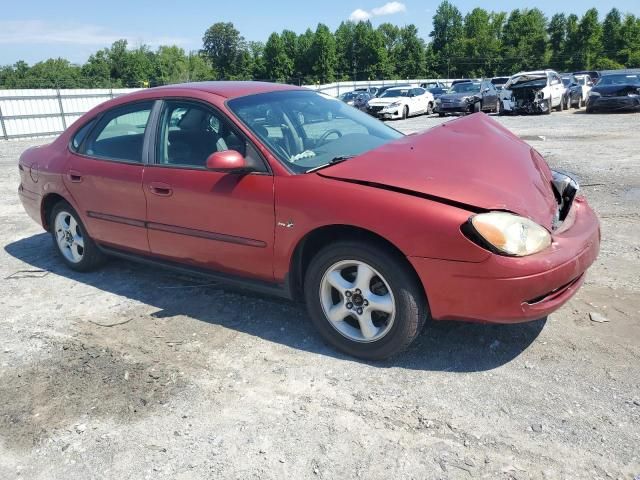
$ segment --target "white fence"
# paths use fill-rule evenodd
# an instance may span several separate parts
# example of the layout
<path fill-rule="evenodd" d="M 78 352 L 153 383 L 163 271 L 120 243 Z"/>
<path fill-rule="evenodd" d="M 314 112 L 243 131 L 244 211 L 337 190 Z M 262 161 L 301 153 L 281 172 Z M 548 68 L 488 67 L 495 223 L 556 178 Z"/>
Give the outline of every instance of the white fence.
<path fill-rule="evenodd" d="M 343 93 L 355 90 L 357 88 L 378 87 L 401 84 L 405 84 L 418 85 L 422 83 L 433 82 L 437 81 L 449 86 L 454 79 L 415 79 L 403 80 L 399 80 L 383 80 L 361 81 L 352 81 L 336 82 L 327 84 L 311 85 L 306 85 L 306 87 L 319 91 L 332 96 L 336 97 Z"/>
<path fill-rule="evenodd" d="M 95 106 L 111 98 L 138 90 L 136 89 L 75 89 L 71 90 L 43 89 L 30 89 L 28 90 L 0 90 L 0 138 L 5 140 L 28 137 L 57 135 L 63 131 L 83 114 Z"/>
<path fill-rule="evenodd" d="M 59 134 L 63 131 L 82 115 L 95 106 L 111 98 L 138 90 L 138 89 L 42 89 L 7 90 L 0 89 L 0 140 L 5 140 L 41 136 L 50 136 Z M 430 79 L 415 79 L 411 80 L 388 80 L 374 81 L 340 82 L 318 85 L 307 85 L 306 87 L 334 96 L 363 87 L 376 87 L 407 83 L 415 85 L 436 80 Z M 448 84 L 453 80 L 446 79 L 438 81 Z"/>

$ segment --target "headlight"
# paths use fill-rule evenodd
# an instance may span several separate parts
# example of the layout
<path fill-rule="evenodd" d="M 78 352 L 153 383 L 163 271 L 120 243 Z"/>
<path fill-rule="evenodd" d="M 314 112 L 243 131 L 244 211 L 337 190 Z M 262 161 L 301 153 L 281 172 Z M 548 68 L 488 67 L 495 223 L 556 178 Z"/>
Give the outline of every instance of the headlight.
<path fill-rule="evenodd" d="M 393 103 L 387 106 L 389 107 L 387 108 L 392 107 L 397 107 L 401 106 L 401 103 L 399 102 L 395 102 Z"/>
<path fill-rule="evenodd" d="M 602 95 L 598 92 L 594 91 L 589 91 L 588 96 L 591 96 L 598 97 Z"/>
<path fill-rule="evenodd" d="M 544 99 L 544 92 L 542 91 L 540 91 L 537 93 L 537 97 L 540 99 Z"/>
<path fill-rule="evenodd" d="M 476 233 L 487 243 L 499 252 L 507 255 L 520 256 L 532 255 L 545 249 L 551 244 L 551 235 L 546 229 L 527 218 L 505 212 L 490 212 L 475 215 L 470 218 L 470 223 Z"/>

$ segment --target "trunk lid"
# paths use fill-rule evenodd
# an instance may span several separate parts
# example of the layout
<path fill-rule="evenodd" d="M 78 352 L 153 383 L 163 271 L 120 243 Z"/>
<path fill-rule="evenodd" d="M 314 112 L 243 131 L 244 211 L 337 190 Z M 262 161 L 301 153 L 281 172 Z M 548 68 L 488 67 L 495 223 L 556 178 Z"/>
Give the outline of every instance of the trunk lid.
<path fill-rule="evenodd" d="M 446 123 L 420 134 L 410 135 L 372 150 L 352 159 L 316 172 L 324 177 L 405 191 L 447 201 L 452 204 L 465 205 L 485 210 L 506 210 L 530 218 L 551 231 L 558 206 L 552 187 L 552 173 L 543 158 L 531 147 L 487 115 L 478 113 Z"/>

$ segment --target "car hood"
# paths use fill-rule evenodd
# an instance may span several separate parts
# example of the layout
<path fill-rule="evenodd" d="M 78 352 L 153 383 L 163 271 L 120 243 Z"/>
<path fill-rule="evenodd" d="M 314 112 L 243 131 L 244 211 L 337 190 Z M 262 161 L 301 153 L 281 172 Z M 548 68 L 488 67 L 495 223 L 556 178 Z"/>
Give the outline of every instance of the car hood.
<path fill-rule="evenodd" d="M 323 169 L 317 173 L 325 177 L 413 194 L 473 211 L 504 210 L 513 212 L 531 219 L 551 230 L 558 206 L 551 186 L 552 174 L 544 159 L 532 148 L 494 120 L 481 112 L 448 122 L 421 134 L 407 136 L 341 163 Z"/>
<path fill-rule="evenodd" d="M 636 84 L 624 84 L 622 85 L 606 85 L 596 86 L 591 89 L 591 91 L 599 93 L 603 96 L 625 96 L 629 94 L 640 94 L 640 85 Z"/>

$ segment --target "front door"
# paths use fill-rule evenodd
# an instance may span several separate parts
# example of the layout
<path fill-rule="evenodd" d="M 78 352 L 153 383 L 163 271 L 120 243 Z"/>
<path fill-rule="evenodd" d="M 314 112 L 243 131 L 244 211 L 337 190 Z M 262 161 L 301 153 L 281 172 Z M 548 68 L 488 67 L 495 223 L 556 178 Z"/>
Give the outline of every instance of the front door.
<path fill-rule="evenodd" d="M 147 101 L 114 108 L 104 113 L 97 121 L 96 127 L 86 126 L 91 131 L 86 138 L 74 140 L 64 179 L 65 184 L 80 210 L 80 214 L 91 236 L 98 242 L 134 251 L 145 252 L 149 250 L 146 230 L 144 224 L 146 213 L 146 201 L 142 186 L 142 180 L 144 167 L 145 137 L 148 133 L 147 127 L 153 103 Z M 79 131 L 78 135 L 86 133 L 84 128 Z"/>
<path fill-rule="evenodd" d="M 151 252 L 168 260 L 183 262 L 225 273 L 248 276 L 267 281 L 273 281 L 274 199 L 274 180 L 263 160 L 252 145 L 231 123 L 224 115 L 209 105 L 193 101 L 171 100 L 165 102 L 161 111 L 153 163 L 146 168 L 143 177 L 144 192 L 147 200 L 146 224 Z M 257 171 L 247 174 L 232 174 L 206 170 L 206 159 L 212 153 L 229 149 L 238 150 Z"/>

